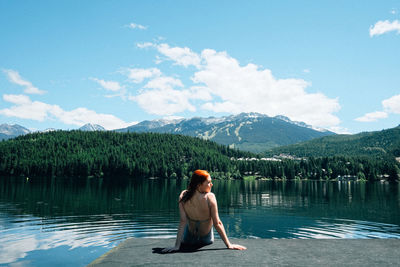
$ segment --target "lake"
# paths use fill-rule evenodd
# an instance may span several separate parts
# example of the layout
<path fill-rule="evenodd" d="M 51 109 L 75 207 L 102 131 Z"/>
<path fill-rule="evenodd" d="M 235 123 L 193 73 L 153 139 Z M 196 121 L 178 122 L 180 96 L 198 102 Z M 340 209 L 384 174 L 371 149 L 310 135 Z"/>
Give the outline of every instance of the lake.
<path fill-rule="evenodd" d="M 1 177 L 0 182 L 0 265 L 37 266 L 84 266 L 129 237 L 144 238 L 175 238 L 179 217 L 177 206 L 177 199 L 181 191 L 186 188 L 189 180 L 159 179 L 96 179 L 62 178 L 44 179 L 7 178 Z M 216 195 L 221 219 L 225 226 L 229 237 L 241 238 L 400 238 L 400 188 L 398 184 L 358 182 L 286 181 L 267 181 L 213 180 L 214 186 L 212 190 Z"/>

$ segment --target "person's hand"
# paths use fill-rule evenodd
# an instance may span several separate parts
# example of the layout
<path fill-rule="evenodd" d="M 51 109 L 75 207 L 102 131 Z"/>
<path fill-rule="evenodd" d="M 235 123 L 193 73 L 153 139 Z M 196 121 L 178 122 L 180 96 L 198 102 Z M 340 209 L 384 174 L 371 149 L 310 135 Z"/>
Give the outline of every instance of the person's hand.
<path fill-rule="evenodd" d="M 169 248 L 165 248 L 160 252 L 165 253 L 170 253 L 175 252 L 179 250 L 179 246 L 178 248 L 176 247 L 167 247 Z"/>
<path fill-rule="evenodd" d="M 231 244 L 229 247 L 229 249 L 240 250 L 245 250 L 248 249 L 244 246 L 243 246 L 236 244 Z"/>

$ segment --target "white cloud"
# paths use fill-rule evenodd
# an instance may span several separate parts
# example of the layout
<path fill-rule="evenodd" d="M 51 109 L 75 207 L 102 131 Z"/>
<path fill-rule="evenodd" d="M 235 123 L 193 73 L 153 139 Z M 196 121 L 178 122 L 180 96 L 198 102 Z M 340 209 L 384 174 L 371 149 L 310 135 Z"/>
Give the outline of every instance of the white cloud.
<path fill-rule="evenodd" d="M 172 122 L 175 121 L 180 121 L 184 119 L 184 117 L 178 116 L 167 116 L 163 117 L 163 120 L 167 120 Z"/>
<path fill-rule="evenodd" d="M 182 82 L 178 79 L 172 77 L 168 77 L 162 76 L 164 77 L 158 77 L 154 79 L 149 81 L 144 87 L 144 88 L 163 89 L 171 89 L 175 87 L 183 87 L 183 86 Z"/>
<path fill-rule="evenodd" d="M 112 115 L 97 113 L 95 111 L 84 108 L 78 108 L 67 112 L 57 105 L 52 105 L 37 101 L 31 101 L 29 97 L 22 95 L 3 95 L 3 99 L 8 102 L 15 104 L 9 108 L 1 109 L 0 114 L 10 117 L 14 117 L 39 121 L 43 121 L 49 119 L 57 120 L 70 125 L 81 126 L 88 123 L 98 124 L 109 130 L 114 129 L 123 128 L 136 123 L 137 122 L 128 123 Z"/>
<path fill-rule="evenodd" d="M 195 99 L 210 100 L 211 98 L 210 94 L 205 91 L 203 87 L 198 86 L 188 89 L 183 89 L 184 86 L 181 80 L 173 77 L 165 76 L 162 73 L 158 68 L 150 68 L 146 69 L 138 68 L 126 69 L 123 71 L 132 83 L 140 83 L 147 79 L 149 79 L 136 96 L 128 96 L 128 99 L 137 102 L 139 106 L 149 113 L 159 115 L 168 116 L 188 110 L 192 112 L 196 110 L 195 106 L 189 100 Z M 150 43 L 146 43 L 144 44 L 138 44 L 138 47 L 143 48 L 152 46 L 159 47 Z M 175 59 L 180 62 L 186 62 L 182 57 L 176 56 Z"/>
<path fill-rule="evenodd" d="M 147 26 L 144 26 L 139 24 L 133 23 L 131 23 L 125 26 L 131 29 L 135 29 L 146 30 L 147 28 Z"/>
<path fill-rule="evenodd" d="M 331 131 L 338 134 L 351 134 L 351 133 L 348 128 L 346 128 L 339 126 L 334 126 L 332 127 L 328 127 L 327 130 Z"/>
<path fill-rule="evenodd" d="M 56 118 L 62 121 L 63 123 L 73 125 L 81 126 L 88 123 L 98 124 L 109 130 L 114 129 L 125 128 L 135 123 L 127 123 L 116 117 L 114 115 L 97 113 L 95 111 L 84 108 L 79 108 L 69 111 L 64 111 L 60 109 L 58 113 L 51 114 L 57 117 Z"/>
<path fill-rule="evenodd" d="M 28 104 L 32 102 L 31 101 L 29 97 L 25 95 L 9 95 L 5 94 L 7 95 L 3 95 L 3 99 L 8 102 L 20 105 Z"/>
<path fill-rule="evenodd" d="M 129 96 L 129 99 L 138 103 L 138 105 L 149 113 L 158 115 L 171 116 L 176 113 L 182 112 L 188 110 L 192 112 L 196 111 L 195 106 L 189 101 L 194 100 L 212 100 L 212 95 L 208 92 L 208 88 L 203 86 L 194 86 L 189 89 L 183 89 L 184 87 L 182 81 L 174 77 L 162 76 L 162 73 L 157 69 L 135 69 L 133 79 L 136 79 L 136 82 L 140 82 L 145 78 L 154 77 L 145 84 L 136 96 Z"/>
<path fill-rule="evenodd" d="M 183 48 L 179 47 L 171 47 L 167 44 L 164 43 L 157 46 L 157 50 L 162 54 L 171 60 L 176 62 L 177 65 L 181 65 L 185 67 L 187 67 L 191 65 L 198 67 L 200 64 L 201 60 L 198 54 L 195 53 L 190 49 L 186 47 Z"/>
<path fill-rule="evenodd" d="M 138 43 L 136 44 L 138 48 L 144 49 L 145 48 L 155 47 L 156 45 L 150 42 L 146 42 L 144 43 Z"/>
<path fill-rule="evenodd" d="M 203 104 L 202 108 L 216 112 L 240 113 L 241 112 L 259 112 L 270 116 L 281 115 L 287 116 L 294 120 L 301 121 L 317 126 L 325 127 L 338 125 L 340 121 L 333 113 L 339 110 L 340 106 L 337 99 L 331 99 L 320 93 L 308 93 L 304 90 L 310 83 L 300 79 L 276 79 L 268 69 L 261 69 L 252 63 L 242 67 L 237 60 L 231 57 L 225 52 L 217 52 L 208 48 L 202 52 L 201 56 L 204 61 L 202 68 L 194 74 L 193 79 L 194 83 L 204 84 L 215 100 Z"/>
<path fill-rule="evenodd" d="M 382 101 L 382 104 L 386 111 L 390 112 L 391 113 L 400 114 L 400 95 L 396 95 L 388 99 Z"/>
<path fill-rule="evenodd" d="M 110 94 L 104 95 L 106 98 L 110 98 L 119 97 L 123 100 L 125 101 L 126 100 L 130 97 L 127 96 L 127 93 L 125 89 L 122 90 L 114 94 Z"/>
<path fill-rule="evenodd" d="M 394 20 L 393 22 L 388 21 L 390 20 L 386 20 L 384 21 L 379 21 L 374 25 L 370 27 L 369 32 L 370 36 L 372 37 L 376 35 L 380 35 L 393 31 L 397 31 L 397 34 L 400 34 L 400 23 L 398 20 Z"/>
<path fill-rule="evenodd" d="M 10 117 L 14 117 L 26 119 L 30 119 L 39 121 L 43 121 L 50 116 L 47 115 L 57 112 L 60 107 L 56 105 L 51 105 L 41 102 L 35 101 L 31 101 L 28 96 L 20 95 L 3 95 L 3 100 L 11 103 L 16 104 L 14 106 L 0 110 L 0 114 Z"/>
<path fill-rule="evenodd" d="M 394 8 L 392 8 L 390 12 L 391 14 L 395 15 L 397 12 L 398 11 Z"/>
<path fill-rule="evenodd" d="M 160 70 L 156 68 L 149 68 L 147 69 L 137 68 L 129 69 L 129 68 L 123 71 L 126 73 L 129 79 L 134 83 L 139 83 L 143 82 L 144 79 L 149 79 L 155 77 L 161 76 L 161 74 L 162 74 Z"/>
<path fill-rule="evenodd" d="M 28 81 L 23 79 L 18 72 L 13 70 L 8 70 L 6 69 L 2 71 L 7 75 L 9 80 L 13 83 L 19 85 L 23 87 L 25 87 L 24 92 L 28 94 L 44 94 L 45 92 L 46 91 L 40 90 L 32 85 L 32 83 Z"/>
<path fill-rule="evenodd" d="M 381 119 L 387 118 L 390 113 L 399 114 L 400 114 L 400 95 L 396 95 L 388 99 L 386 99 L 382 101 L 382 105 L 384 109 L 384 111 L 377 111 L 365 114 L 364 116 L 355 119 L 356 121 L 363 122 L 373 122 L 378 120 Z"/>
<path fill-rule="evenodd" d="M 188 110 L 192 112 L 196 111 L 196 108 L 189 102 L 190 96 L 190 92 L 187 90 L 177 90 L 171 88 L 159 89 L 147 90 L 136 96 L 130 99 L 135 101 L 147 112 L 151 114 L 170 116 L 176 113 L 182 112 Z"/>
<path fill-rule="evenodd" d="M 163 43 L 164 44 L 156 44 L 147 42 L 147 43 L 136 44 L 138 48 L 147 48 L 152 47 L 156 48 L 158 52 L 165 56 L 169 60 L 174 61 L 176 65 L 180 65 L 186 67 L 193 65 L 193 66 L 198 67 L 200 66 L 201 60 L 200 56 L 187 47 L 171 47 L 167 44 Z M 157 63 L 161 62 L 161 58 L 157 58 Z"/>
<path fill-rule="evenodd" d="M 206 101 L 210 101 L 213 99 L 208 87 L 200 86 L 194 86 L 190 88 L 190 98 L 192 99 L 196 99 Z"/>
<path fill-rule="evenodd" d="M 92 80 L 96 82 L 101 86 L 108 91 L 114 92 L 112 94 L 108 94 L 104 96 L 107 98 L 119 97 L 123 100 L 125 100 L 128 98 L 127 95 L 127 91 L 125 87 L 125 86 L 120 85 L 120 83 L 115 81 L 106 81 L 101 79 L 93 78 L 89 78 Z"/>
<path fill-rule="evenodd" d="M 92 80 L 96 82 L 104 88 L 104 89 L 115 92 L 119 91 L 123 88 L 122 87 L 118 82 L 112 81 L 107 81 L 95 78 L 89 78 Z"/>
<path fill-rule="evenodd" d="M 303 72 L 306 73 L 310 73 L 310 69 L 304 69 Z"/>
<path fill-rule="evenodd" d="M 142 92 L 137 96 L 130 98 L 136 101 L 148 112 L 161 115 L 171 115 L 175 112 L 180 112 L 186 110 L 195 110 L 195 106 L 191 101 L 196 99 L 196 106 L 206 110 L 228 113 L 257 112 L 271 116 L 284 115 L 296 121 L 302 121 L 315 126 L 324 127 L 336 127 L 340 122 L 339 118 L 333 114 L 341 109 L 337 98 L 330 98 L 321 93 L 307 93 L 306 88 L 311 84 L 301 79 L 276 79 L 270 70 L 261 68 L 254 64 L 240 65 L 236 59 L 231 57 L 225 52 L 220 52 L 210 49 L 204 49 L 200 55 L 185 47 L 171 47 L 167 44 L 144 43 L 137 46 L 141 48 L 153 47 L 175 65 L 187 66 L 195 66 L 197 70 L 193 73 L 192 81 L 195 85 L 183 90 L 185 86 L 175 78 L 159 76 L 147 83 L 144 88 L 158 90 L 154 91 L 149 90 Z M 167 89 L 179 100 L 174 100 L 166 95 Z M 158 100 L 157 105 L 152 105 L 150 96 Z M 162 113 L 163 104 L 168 112 Z M 181 102 L 180 107 L 174 105 Z M 160 58 L 156 56 L 158 62 Z M 160 95 L 158 98 L 156 93 Z"/>
<path fill-rule="evenodd" d="M 154 59 L 155 64 L 161 64 L 163 61 L 161 57 L 157 55 L 155 61 Z"/>
<path fill-rule="evenodd" d="M 361 117 L 356 118 L 355 120 L 361 122 L 372 122 L 376 121 L 380 119 L 387 118 L 388 114 L 385 112 L 381 111 L 378 111 L 374 112 L 368 113 Z"/>
<path fill-rule="evenodd" d="M 137 102 L 139 106 L 151 114 L 169 116 L 187 110 L 194 112 L 196 109 L 190 102 L 192 90 L 182 90 L 183 85 L 180 80 L 172 77 L 160 76 L 162 77 L 157 77 L 151 80 L 144 86 L 142 91 L 136 96 L 131 96 L 130 100 Z"/>

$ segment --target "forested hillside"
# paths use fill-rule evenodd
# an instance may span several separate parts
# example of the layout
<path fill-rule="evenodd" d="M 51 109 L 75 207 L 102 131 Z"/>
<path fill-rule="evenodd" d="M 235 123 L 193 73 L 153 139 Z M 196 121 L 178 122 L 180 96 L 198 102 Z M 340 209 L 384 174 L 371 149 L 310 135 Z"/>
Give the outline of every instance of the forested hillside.
<path fill-rule="evenodd" d="M 217 144 L 213 142 L 185 136 L 164 134 L 144 133 L 140 134 L 134 133 L 96 132 L 72 131 L 58 131 L 54 132 L 30 134 L 6 141 L 0 142 L 0 174 L 6 175 L 71 176 L 129 176 L 150 177 L 154 176 L 163 177 L 183 177 L 188 174 L 190 170 L 201 168 L 224 172 L 233 171 L 230 157 L 245 156 L 249 153 L 239 152 Z"/>
<path fill-rule="evenodd" d="M 393 160 L 389 160 L 372 157 L 333 157 L 309 158 L 300 160 L 282 159 L 267 159 L 251 153 L 234 150 L 214 142 L 186 136 L 170 134 L 146 133 L 89 132 L 81 131 L 57 131 L 55 132 L 29 134 L 5 141 L 0 142 L 0 176 L 53 177 L 57 176 L 78 177 L 107 177 L 111 178 L 122 177 L 139 177 L 181 178 L 188 177 L 194 169 L 205 169 L 211 172 L 213 178 L 229 178 L 240 179 L 246 176 L 261 178 L 282 179 L 334 179 L 344 175 L 356 175 L 359 179 L 374 180 L 380 179 L 397 180 L 398 164 Z"/>
<path fill-rule="evenodd" d="M 284 146 L 267 151 L 265 155 L 275 155 L 283 153 L 293 155 L 300 157 L 320 157 L 343 156 L 355 156 L 382 157 L 387 158 L 400 157 L 400 126 L 395 128 L 374 132 L 369 132 L 352 135 L 335 135 L 314 139 L 309 141 L 287 146 Z"/>

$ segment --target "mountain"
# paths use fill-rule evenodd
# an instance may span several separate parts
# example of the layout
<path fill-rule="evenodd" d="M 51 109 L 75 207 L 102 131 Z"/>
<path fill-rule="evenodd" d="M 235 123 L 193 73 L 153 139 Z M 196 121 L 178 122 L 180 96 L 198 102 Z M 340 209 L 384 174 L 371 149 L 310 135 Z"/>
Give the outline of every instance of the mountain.
<path fill-rule="evenodd" d="M 0 127 L 0 140 L 5 140 L 30 133 L 33 133 L 30 130 L 22 126 L 16 124 L 12 125 L 8 124 L 1 124 Z M 106 131 L 106 129 L 100 125 L 88 123 L 83 126 L 79 128 L 79 130 L 84 131 Z M 53 128 L 49 128 L 42 131 L 38 131 L 44 133 L 48 132 L 57 131 L 57 129 Z"/>
<path fill-rule="evenodd" d="M 313 128 L 313 127 L 301 122 L 295 122 L 284 116 L 269 117 L 269 116 L 257 113 L 240 113 L 242 114 L 228 116 L 217 118 L 214 117 L 204 118 L 197 117 L 189 119 L 144 121 L 135 125 L 122 129 L 117 130 L 117 132 L 145 132 L 168 133 L 186 135 L 214 141 L 220 144 L 228 145 L 232 148 L 254 152 L 262 152 L 277 146 L 287 145 L 309 140 L 315 138 L 335 134 L 326 130 Z"/>
<path fill-rule="evenodd" d="M 79 130 L 84 131 L 104 131 L 107 130 L 103 127 L 97 124 L 94 124 L 88 123 L 83 126 L 79 128 Z"/>
<path fill-rule="evenodd" d="M 17 124 L 9 125 L 11 124 L 1 124 L 0 127 L 0 140 L 13 138 L 17 136 L 26 134 L 31 132 L 30 130 L 24 127 Z"/>
<path fill-rule="evenodd" d="M 326 130 L 316 128 L 301 122 L 292 121 L 288 118 L 283 116 L 270 117 L 259 113 L 241 113 L 241 114 L 222 117 L 211 117 L 205 118 L 197 117 L 186 119 L 162 120 L 143 121 L 127 128 L 116 130 L 116 132 L 149 132 L 178 134 L 201 138 L 207 140 L 211 140 L 224 145 L 228 145 L 232 148 L 254 152 L 262 152 L 275 147 L 288 145 L 297 143 L 328 135 L 334 135 L 334 133 Z M 15 131 L 13 135 L 7 134 L 9 131 L 0 131 L 0 139 L 7 139 L 31 132 L 22 126 L 14 125 L 24 129 L 27 131 Z M 102 126 L 88 123 L 78 129 L 82 131 L 107 131 Z M 55 130 L 49 128 L 45 132 Z M 4 125 L 10 127 L 9 125 L 3 124 Z"/>
<path fill-rule="evenodd" d="M 400 157 L 400 125 L 397 127 L 380 131 L 371 132 L 367 132 L 351 135 L 336 135 L 323 137 L 300 143 L 272 149 L 265 154 L 270 155 L 288 154 L 300 157 L 305 157 L 348 156 L 379 156 Z"/>

